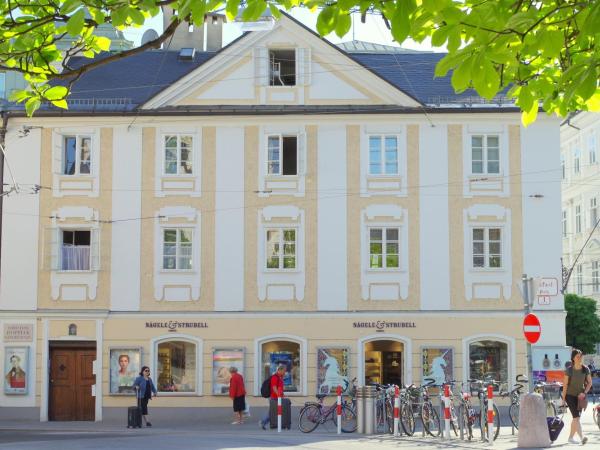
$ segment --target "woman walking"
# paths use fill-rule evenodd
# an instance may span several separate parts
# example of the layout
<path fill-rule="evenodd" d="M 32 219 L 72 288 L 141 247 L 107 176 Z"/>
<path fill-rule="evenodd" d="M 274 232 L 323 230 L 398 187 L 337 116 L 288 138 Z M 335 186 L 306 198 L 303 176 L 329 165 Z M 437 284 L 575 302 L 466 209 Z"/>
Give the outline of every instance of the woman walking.
<path fill-rule="evenodd" d="M 564 379 L 562 396 L 563 402 L 568 406 L 573 418 L 571 425 L 568 442 L 571 444 L 578 444 L 585 445 L 588 439 L 583 434 L 580 419 L 580 415 L 586 401 L 586 395 L 592 387 L 592 383 L 590 371 L 588 367 L 582 364 L 583 355 L 581 350 L 573 348 L 571 356 L 571 366 L 566 369 Z M 576 432 L 581 440 L 578 441 L 574 438 Z"/>
<path fill-rule="evenodd" d="M 143 366 L 138 377 L 134 380 L 134 387 L 137 393 L 137 398 L 141 400 L 142 417 L 148 428 L 152 426 L 148 416 L 148 402 L 152 397 L 157 395 L 157 390 L 150 376 L 150 370 L 148 366 Z"/>
<path fill-rule="evenodd" d="M 232 424 L 243 424 L 243 413 L 246 408 L 245 401 L 245 394 L 246 394 L 243 377 L 238 373 L 238 369 L 232 366 L 229 370 L 231 376 L 230 380 L 229 395 L 233 401 L 234 421 Z"/>

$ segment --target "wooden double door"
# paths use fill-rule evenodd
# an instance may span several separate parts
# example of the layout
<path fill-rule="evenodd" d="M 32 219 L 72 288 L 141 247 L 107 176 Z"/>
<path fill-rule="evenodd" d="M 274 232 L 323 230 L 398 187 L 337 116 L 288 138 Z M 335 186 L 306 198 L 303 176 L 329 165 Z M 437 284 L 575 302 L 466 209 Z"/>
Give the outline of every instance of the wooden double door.
<path fill-rule="evenodd" d="M 93 346 L 77 347 L 50 346 L 49 414 L 49 420 L 56 421 L 95 421 L 95 398 L 92 394 L 92 387 L 95 383 L 95 376 L 93 372 L 93 363 L 96 358 L 95 342 Z"/>

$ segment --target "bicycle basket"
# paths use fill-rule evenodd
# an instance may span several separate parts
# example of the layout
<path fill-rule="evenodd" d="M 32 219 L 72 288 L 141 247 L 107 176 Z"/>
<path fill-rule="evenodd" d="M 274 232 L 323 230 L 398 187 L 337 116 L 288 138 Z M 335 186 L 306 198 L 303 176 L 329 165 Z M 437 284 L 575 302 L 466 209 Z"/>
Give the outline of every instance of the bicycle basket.
<path fill-rule="evenodd" d="M 543 386 L 542 391 L 543 396 L 545 399 L 554 400 L 559 400 L 561 397 L 562 385 L 558 384 L 548 384 Z"/>

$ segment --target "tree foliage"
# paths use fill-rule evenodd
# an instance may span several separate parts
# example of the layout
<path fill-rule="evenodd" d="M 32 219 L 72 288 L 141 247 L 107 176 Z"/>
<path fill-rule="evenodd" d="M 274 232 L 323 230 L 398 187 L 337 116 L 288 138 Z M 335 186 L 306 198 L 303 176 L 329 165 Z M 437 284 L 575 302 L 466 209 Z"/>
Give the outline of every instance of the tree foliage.
<path fill-rule="evenodd" d="M 600 342 L 600 319 L 597 314 L 597 305 L 595 300 L 591 298 L 583 297 L 568 293 L 565 297 L 565 308 L 567 312 L 566 323 L 566 340 L 567 345 L 580 349 L 586 354 L 595 353 L 595 345 Z"/>
<path fill-rule="evenodd" d="M 240 5 L 244 6 L 243 20 L 257 19 L 268 8 L 277 18 L 280 14 L 279 8 L 289 10 L 295 7 L 306 7 L 318 13 L 317 30 L 322 36 L 334 32 L 341 37 L 351 29 L 350 12 L 360 12 L 364 20 L 384 20 L 398 44 L 410 37 L 420 43 L 430 37 L 433 47 L 445 47 L 449 53 L 438 64 L 435 75 L 442 76 L 452 71 L 452 85 L 458 93 L 472 87 L 483 97 L 490 99 L 506 89 L 523 112 L 524 124 L 534 121 L 540 106 L 547 112 L 562 115 L 579 110 L 600 111 L 600 91 L 598 84 L 600 69 L 600 52 L 596 44 L 600 31 L 600 0 L 306 0 L 154 0 L 5 0 L 0 7 L 0 70 L 14 70 L 24 74 L 30 86 L 30 90 L 18 93 L 13 99 L 25 102 L 29 114 L 38 108 L 41 100 L 48 100 L 61 107 L 67 107 L 65 100 L 70 88 L 49 87 L 49 80 L 62 78 L 74 81 L 84 72 L 118 57 L 123 57 L 150 48 L 158 48 L 173 32 L 179 21 L 200 26 L 208 12 L 224 10 L 231 20 L 235 17 Z M 91 58 L 110 47 L 109 39 L 94 36 L 93 31 L 99 24 L 110 23 L 119 29 L 142 26 L 149 17 L 158 15 L 162 6 L 168 6 L 177 11 L 172 23 L 159 38 L 143 47 L 75 68 L 69 66 L 68 57 L 76 54 Z M 56 40 L 66 37 L 72 39 L 71 48 L 61 53 L 56 46 Z"/>

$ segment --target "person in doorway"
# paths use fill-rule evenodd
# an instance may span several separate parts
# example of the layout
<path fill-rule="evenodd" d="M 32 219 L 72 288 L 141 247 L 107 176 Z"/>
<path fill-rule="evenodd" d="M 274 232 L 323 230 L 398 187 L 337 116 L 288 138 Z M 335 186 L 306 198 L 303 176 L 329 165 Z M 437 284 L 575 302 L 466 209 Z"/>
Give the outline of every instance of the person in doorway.
<path fill-rule="evenodd" d="M 286 365 L 279 365 L 275 373 L 271 376 L 270 381 L 270 396 L 266 415 L 259 422 L 259 426 L 265 431 L 267 423 L 270 423 L 270 399 L 277 399 L 279 395 L 282 399 L 284 395 L 284 383 L 283 379 L 286 372 Z"/>
<path fill-rule="evenodd" d="M 592 386 L 592 382 L 590 372 L 588 367 L 582 364 L 583 355 L 581 350 L 573 348 L 571 356 L 571 365 L 565 370 L 565 374 L 562 394 L 563 404 L 567 405 L 571 413 L 573 418 L 569 435 L 568 442 L 572 444 L 578 444 L 585 445 L 588 439 L 583 434 L 580 421 L 581 407 L 581 401 L 585 399 L 587 394 Z M 576 432 L 581 440 L 577 441 L 574 437 Z"/>
<path fill-rule="evenodd" d="M 246 408 L 245 401 L 245 397 L 246 393 L 244 385 L 244 380 L 241 374 L 238 373 L 238 369 L 233 366 L 228 369 L 231 375 L 229 383 L 229 397 L 233 400 L 234 420 L 233 424 L 243 424 L 243 413 Z"/>
<path fill-rule="evenodd" d="M 148 416 L 148 401 L 151 400 L 152 396 L 156 397 L 157 393 L 157 390 L 150 376 L 150 370 L 148 366 L 143 366 L 138 377 L 134 380 L 134 387 L 137 392 L 137 398 L 141 400 L 142 417 L 148 428 L 152 426 Z"/>

